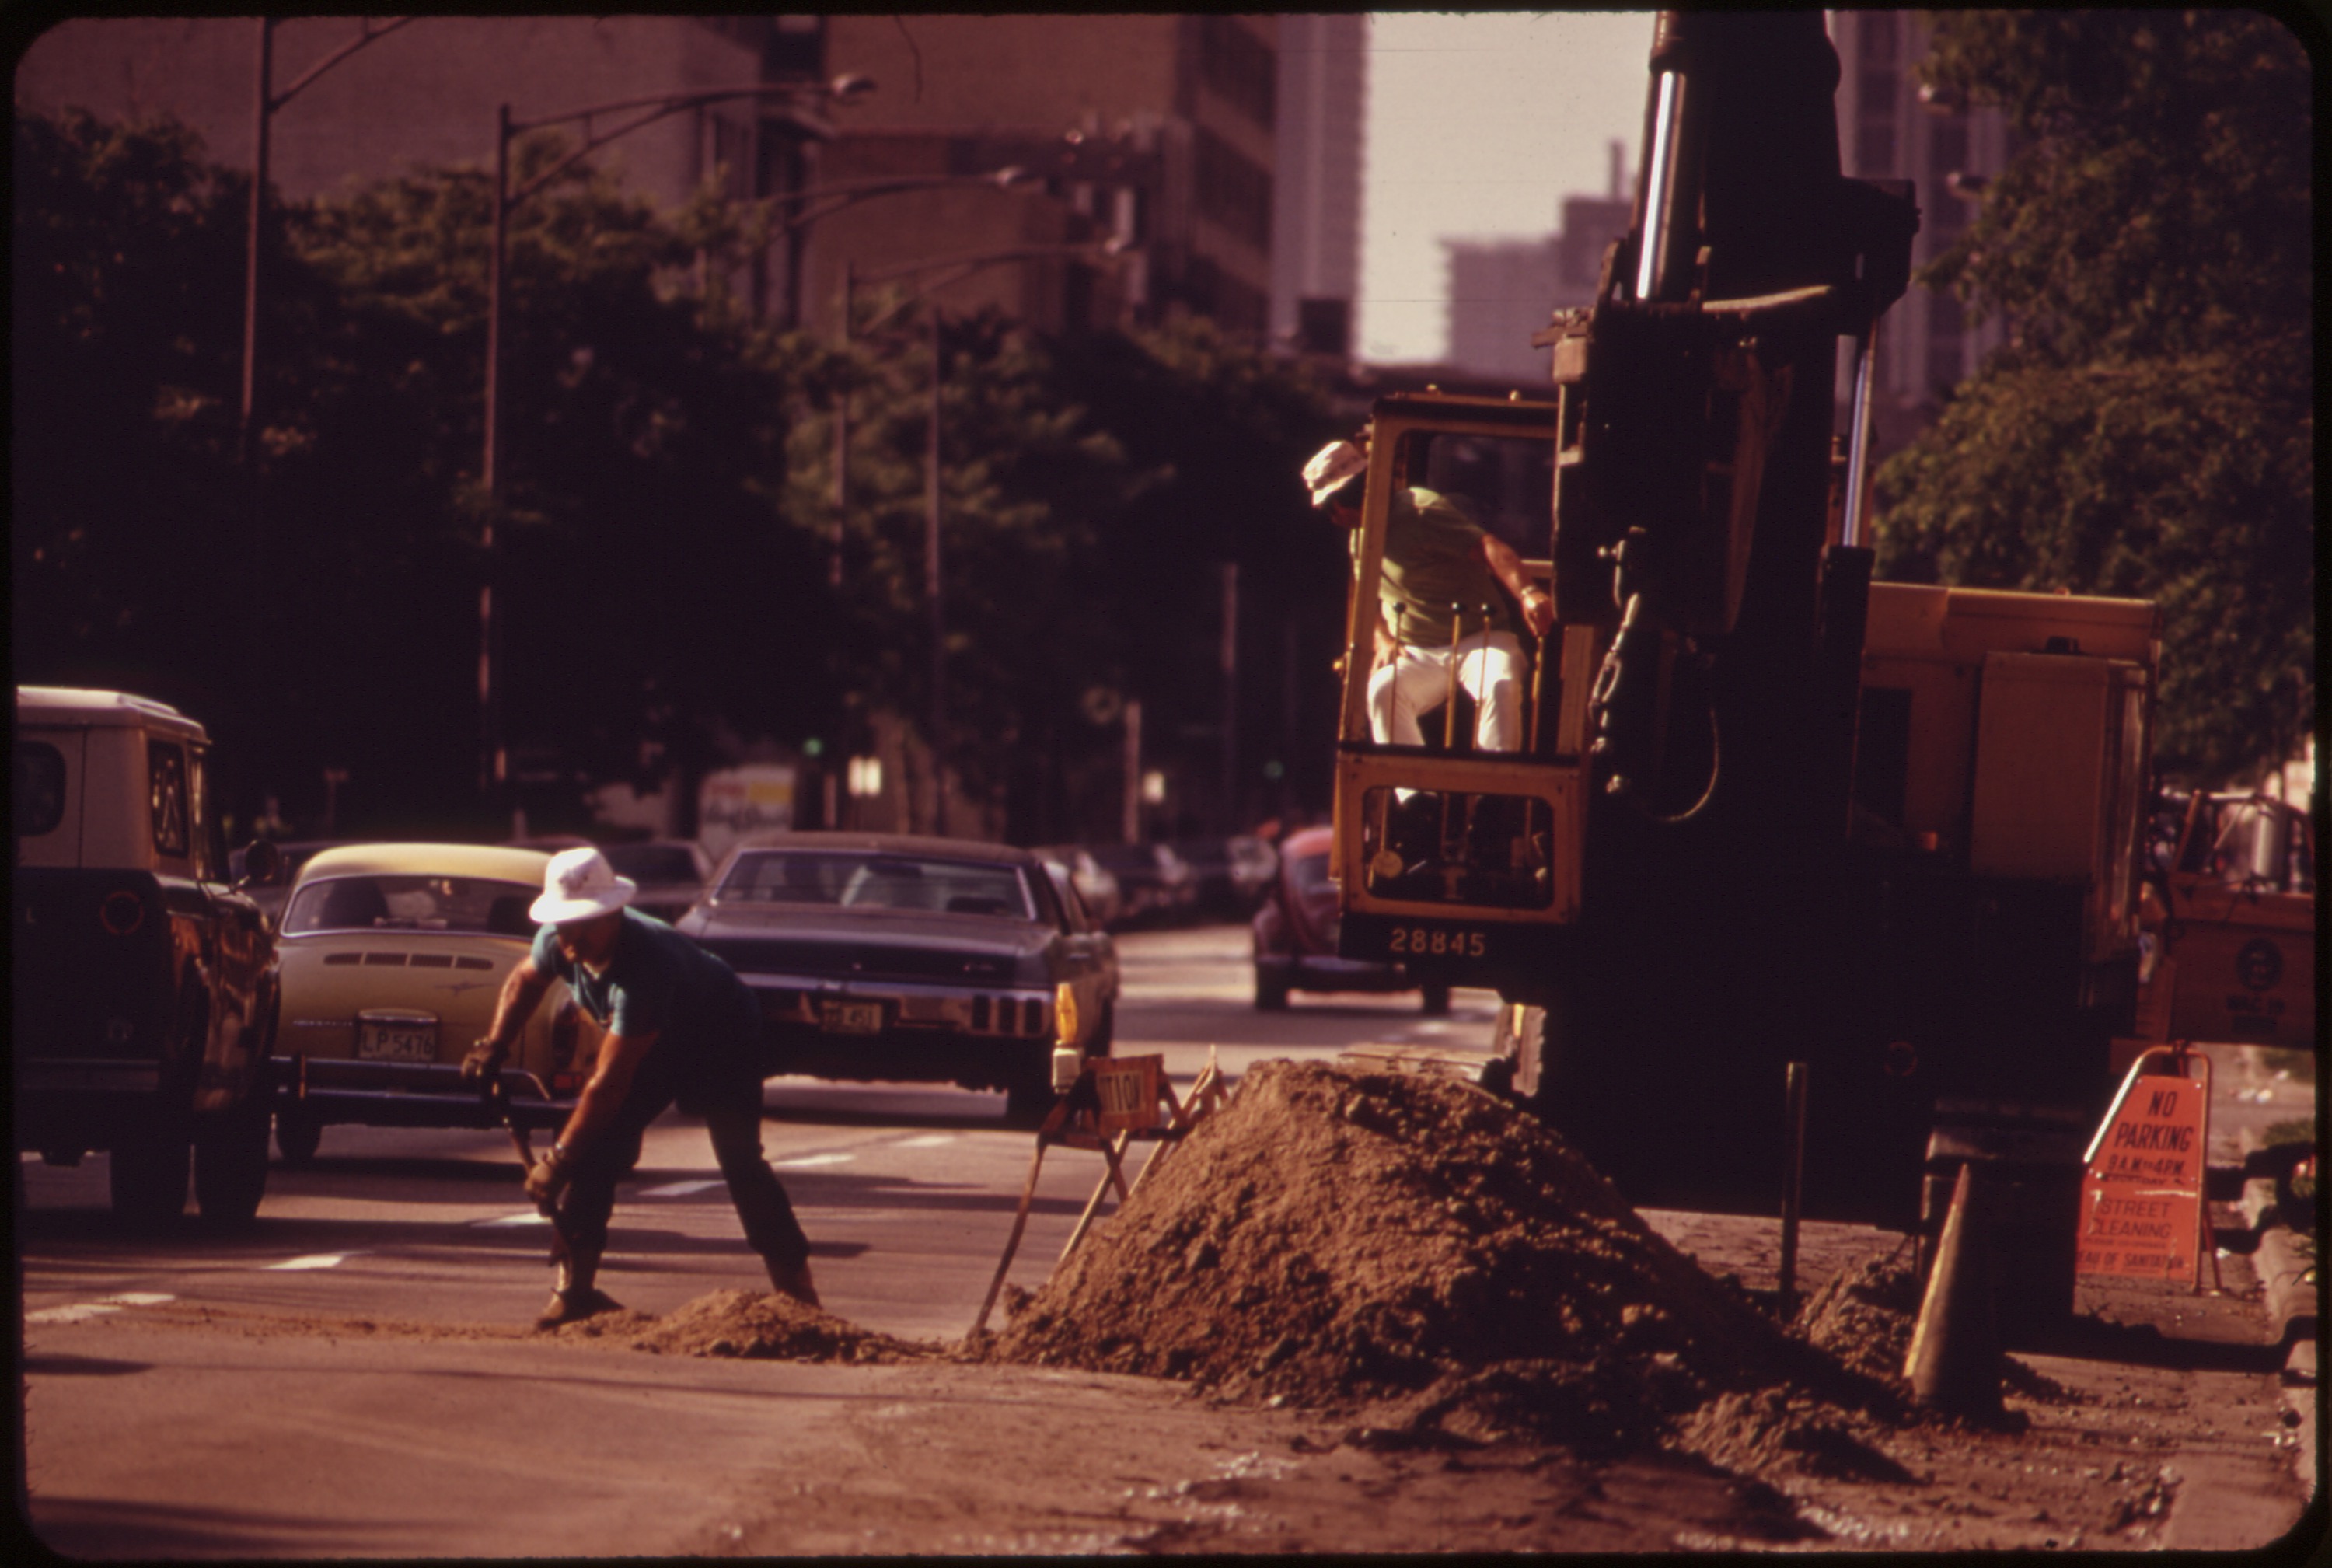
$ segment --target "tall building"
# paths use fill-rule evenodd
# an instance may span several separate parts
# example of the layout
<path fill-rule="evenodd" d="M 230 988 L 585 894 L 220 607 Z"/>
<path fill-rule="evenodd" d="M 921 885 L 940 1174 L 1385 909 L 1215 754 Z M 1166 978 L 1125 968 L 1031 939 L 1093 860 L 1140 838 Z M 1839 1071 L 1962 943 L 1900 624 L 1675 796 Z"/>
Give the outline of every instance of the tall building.
<path fill-rule="evenodd" d="M 826 71 L 873 77 L 880 90 L 822 155 L 818 184 L 836 190 L 860 180 L 931 177 L 933 186 L 855 206 L 819 222 L 804 242 L 801 294 L 807 318 L 829 320 L 845 282 L 894 276 L 953 311 L 993 305 L 1047 324 L 1159 320 L 1187 313 L 1208 316 L 1233 330 L 1260 334 L 1267 329 L 1272 272 L 1278 20 L 1270 16 L 1056 14 L 835 16 L 825 19 Z M 1114 241 L 1117 255 L 1065 254 Z M 1005 189 L 998 176 L 1018 169 L 1023 183 Z"/>
<path fill-rule="evenodd" d="M 1591 301 L 1605 249 L 1628 228 L 1632 206 L 1627 189 L 1624 143 L 1610 142 L 1610 171 L 1606 196 L 1572 195 L 1563 198 L 1559 230 L 1544 240 L 1444 241 L 1448 267 L 1448 347 L 1444 362 L 1468 373 L 1526 384 L 1547 381 L 1551 378 L 1550 349 L 1531 347 L 1530 337 L 1546 327 L 1553 311 L 1586 305 Z"/>
<path fill-rule="evenodd" d="M 1370 19 L 1362 14 L 1284 15 L 1279 18 L 1277 136 L 1276 155 L 1270 328 L 1273 337 L 1314 353 L 1348 357 L 1359 278 Z"/>
<path fill-rule="evenodd" d="M 1857 177 L 1914 180 L 1922 221 L 1914 243 L 1913 266 L 1925 266 L 1951 247 L 1974 216 L 1983 183 L 2002 171 L 2011 150 L 2006 123 L 1999 110 L 1961 107 L 1924 100 L 1911 70 L 1926 51 L 1934 26 L 1929 13 L 1912 11 L 1833 11 L 1828 19 L 1842 72 L 1836 99 L 1843 172 Z M 2002 342 L 2004 329 L 1997 320 L 1972 328 L 1954 295 L 1914 285 L 1882 320 L 1874 370 L 1875 451 L 1881 455 L 1906 442 L 1926 422 L 1941 396 L 1976 368 L 1983 355 Z M 1841 396 L 1850 395 L 1852 382 L 1841 377 Z"/>

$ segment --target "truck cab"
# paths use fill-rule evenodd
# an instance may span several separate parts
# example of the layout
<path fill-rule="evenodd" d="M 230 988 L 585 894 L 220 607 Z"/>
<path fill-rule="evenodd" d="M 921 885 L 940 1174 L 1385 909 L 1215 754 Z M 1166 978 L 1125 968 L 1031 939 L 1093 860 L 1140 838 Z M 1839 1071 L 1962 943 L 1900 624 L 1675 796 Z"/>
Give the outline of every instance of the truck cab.
<path fill-rule="evenodd" d="M 109 1150 L 111 1205 L 125 1219 L 159 1223 L 184 1210 L 191 1164 L 197 1203 L 206 1221 L 234 1223 L 251 1219 L 263 1192 L 271 1104 L 264 1074 L 277 1013 L 277 964 L 272 932 L 256 904 L 231 880 L 210 769 L 211 743 L 203 725 L 167 704 L 120 692 L 18 686 L 14 748 L 14 930 L 12 973 L 16 1143 L 54 1163 L 73 1164 L 89 1150 Z M 245 857 L 263 874 L 272 847 L 253 846 Z"/>

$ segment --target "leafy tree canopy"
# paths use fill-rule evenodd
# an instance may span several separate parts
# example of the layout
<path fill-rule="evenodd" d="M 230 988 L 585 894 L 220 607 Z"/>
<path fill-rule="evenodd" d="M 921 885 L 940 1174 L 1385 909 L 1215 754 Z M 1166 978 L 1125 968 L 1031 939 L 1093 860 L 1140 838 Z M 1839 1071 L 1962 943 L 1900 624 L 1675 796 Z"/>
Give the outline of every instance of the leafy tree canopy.
<path fill-rule="evenodd" d="M 2279 763 L 2308 728 L 2314 703 L 2311 66 L 2289 30 L 2255 12 L 1943 12 L 1922 74 L 1936 92 L 2004 112 L 2017 148 L 1966 233 L 1918 281 L 1955 292 L 1974 319 L 2002 318 L 2009 342 L 1954 394 L 1936 423 L 1879 472 L 1881 575 L 1986 587 L 2151 597 L 2165 619 L 2157 762 L 2209 783 Z"/>

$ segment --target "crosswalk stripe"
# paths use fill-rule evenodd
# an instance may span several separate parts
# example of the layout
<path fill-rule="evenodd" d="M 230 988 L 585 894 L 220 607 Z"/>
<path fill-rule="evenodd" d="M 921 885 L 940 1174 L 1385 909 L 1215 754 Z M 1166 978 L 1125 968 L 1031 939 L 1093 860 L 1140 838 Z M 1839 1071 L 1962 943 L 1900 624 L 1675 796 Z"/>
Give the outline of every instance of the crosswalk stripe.
<path fill-rule="evenodd" d="M 114 1313 L 129 1307 L 159 1305 L 176 1299 L 172 1295 L 132 1292 L 119 1294 L 95 1301 L 39 1310 L 26 1315 L 24 1321 L 27 1324 L 62 1324 L 84 1321 Z"/>

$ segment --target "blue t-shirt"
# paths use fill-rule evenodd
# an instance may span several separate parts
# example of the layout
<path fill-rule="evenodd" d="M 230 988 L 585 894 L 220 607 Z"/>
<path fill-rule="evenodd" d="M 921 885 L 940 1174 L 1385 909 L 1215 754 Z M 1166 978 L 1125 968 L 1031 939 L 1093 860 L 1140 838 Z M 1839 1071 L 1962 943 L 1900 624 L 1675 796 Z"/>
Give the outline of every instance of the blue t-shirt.
<path fill-rule="evenodd" d="M 607 968 L 598 973 L 568 959 L 557 944 L 555 926 L 540 927 L 530 954 L 538 970 L 566 981 L 584 1011 L 603 1028 L 628 1037 L 654 1034 L 661 1037 L 650 1055 L 729 1067 L 750 1059 L 759 1039 L 759 1009 L 755 996 L 726 963 L 663 922 L 626 908 Z"/>

